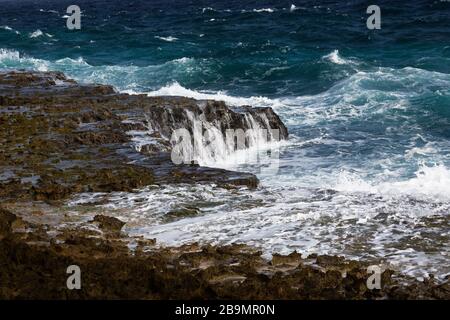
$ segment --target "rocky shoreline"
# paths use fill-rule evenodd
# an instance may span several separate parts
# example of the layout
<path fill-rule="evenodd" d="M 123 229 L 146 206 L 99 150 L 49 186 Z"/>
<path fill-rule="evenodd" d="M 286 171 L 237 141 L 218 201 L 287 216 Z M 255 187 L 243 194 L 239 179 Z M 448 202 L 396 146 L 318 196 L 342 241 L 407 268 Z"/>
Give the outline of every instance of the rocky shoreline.
<path fill-rule="evenodd" d="M 218 101 L 201 101 L 179 97 L 153 97 L 117 93 L 111 86 L 79 84 L 57 72 L 0 72 L 0 237 L 0 298 L 7 299 L 307 299 L 448 299 L 450 295 L 450 282 L 437 283 L 432 277 L 423 281 L 409 278 L 388 269 L 382 272 L 382 289 L 369 290 L 366 284 L 368 263 L 349 261 L 337 256 L 315 255 L 304 257 L 295 252 L 287 256 L 274 255 L 270 262 L 262 258 L 259 250 L 244 245 L 218 246 L 191 244 L 175 248 L 161 247 L 152 239 L 132 238 L 121 230 L 124 223 L 112 217 L 97 214 L 91 219 L 72 224 L 63 209 L 65 202 L 78 193 L 129 191 L 151 185 L 157 187 L 169 184 L 215 184 L 224 188 L 257 188 L 258 180 L 253 174 L 203 167 L 195 163 L 176 165 L 170 159 L 170 133 L 181 127 L 193 131 L 191 116 L 212 123 L 222 131 L 235 128 L 250 129 L 255 126 L 278 129 L 283 140 L 288 136 L 287 129 L 271 108 L 242 107 L 233 109 Z M 66 268 L 71 265 L 79 266 L 82 273 L 82 289 L 68 290 Z M 185 210 L 176 214 L 189 215 Z"/>

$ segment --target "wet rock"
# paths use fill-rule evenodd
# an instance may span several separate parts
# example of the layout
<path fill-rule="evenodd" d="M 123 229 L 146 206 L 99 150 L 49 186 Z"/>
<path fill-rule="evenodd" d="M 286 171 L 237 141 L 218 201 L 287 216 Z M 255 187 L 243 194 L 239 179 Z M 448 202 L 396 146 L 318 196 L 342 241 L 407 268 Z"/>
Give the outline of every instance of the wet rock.
<path fill-rule="evenodd" d="M 93 221 L 98 223 L 100 228 L 103 230 L 111 232 L 120 232 L 120 231 L 125 224 L 126 223 L 116 218 L 102 215 L 96 215 L 93 220 Z"/>
<path fill-rule="evenodd" d="M 193 217 L 197 216 L 201 213 L 199 208 L 187 206 L 183 207 L 167 212 L 165 216 L 165 221 L 169 222 L 172 221 L 183 218 L 188 217 Z"/>

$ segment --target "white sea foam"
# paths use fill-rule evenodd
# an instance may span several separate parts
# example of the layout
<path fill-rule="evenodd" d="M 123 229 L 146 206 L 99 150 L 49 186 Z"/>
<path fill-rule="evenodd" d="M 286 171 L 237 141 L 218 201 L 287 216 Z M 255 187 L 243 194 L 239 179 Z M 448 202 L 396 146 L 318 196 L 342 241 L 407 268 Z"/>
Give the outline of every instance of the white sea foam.
<path fill-rule="evenodd" d="M 206 7 L 202 8 L 202 13 L 204 13 L 208 11 L 216 11 L 214 8 L 210 7 Z"/>
<path fill-rule="evenodd" d="M 111 214 L 127 222 L 127 231 L 134 235 L 141 235 L 151 238 L 157 237 L 158 244 L 177 245 L 193 242 L 204 242 L 216 244 L 244 243 L 261 247 L 266 255 L 277 252 L 287 254 L 295 250 L 304 253 L 338 254 L 357 259 L 361 257 L 383 259 L 397 263 L 400 270 L 417 277 L 423 276 L 424 270 L 434 269 L 438 278 L 449 272 L 448 264 L 444 263 L 449 254 L 444 249 L 439 256 L 422 251 L 419 246 L 422 241 L 427 247 L 436 246 L 435 250 L 440 250 L 440 244 L 431 242 L 428 233 L 421 233 L 428 230 L 424 221 L 434 221 L 437 232 L 440 219 L 449 213 L 449 204 L 410 201 L 402 195 L 385 197 L 357 192 L 337 192 L 289 186 L 261 188 L 249 192 L 245 189 L 231 191 L 212 185 L 186 186 L 180 185 L 167 185 L 161 188 L 150 187 L 136 193 L 114 193 L 110 195 L 81 195 L 70 205 L 85 204 L 91 202 L 105 203 L 99 207 L 104 208 Z M 164 220 L 168 212 L 181 207 L 199 207 L 199 216 L 169 222 Z M 415 246 L 407 246 L 404 251 L 401 246 L 408 245 L 410 236 L 415 238 Z M 442 236 L 449 231 L 441 230 Z"/>
<path fill-rule="evenodd" d="M 338 50 L 335 50 L 330 53 L 322 57 L 322 58 L 327 60 L 335 64 L 342 65 L 350 64 L 354 64 L 355 62 L 349 59 L 346 59 L 340 56 Z"/>
<path fill-rule="evenodd" d="M 8 31 L 13 32 L 17 34 L 20 34 L 20 32 L 6 25 L 4 26 L 0 26 L 0 30 L 1 29 Z"/>
<path fill-rule="evenodd" d="M 276 99 L 271 99 L 263 96 L 241 97 L 228 95 L 225 91 L 199 91 L 188 89 L 182 86 L 178 82 L 174 82 L 157 90 L 146 93 L 150 96 L 183 96 L 197 99 L 202 100 L 216 100 L 223 101 L 232 106 L 236 106 L 249 105 L 256 107 L 257 106 L 261 107 L 266 106 L 276 107 L 277 105 L 281 105 L 280 100 Z"/>
<path fill-rule="evenodd" d="M 276 11 L 276 9 L 270 8 L 256 8 L 251 10 L 247 10 L 245 9 L 241 10 L 241 13 L 252 13 L 250 12 L 257 13 L 272 13 Z"/>
<path fill-rule="evenodd" d="M 405 157 L 409 159 L 414 157 L 416 155 L 421 155 L 423 156 L 432 154 L 436 154 L 438 151 L 433 145 L 433 143 L 428 142 L 425 146 L 421 147 L 413 147 L 405 152 Z"/>
<path fill-rule="evenodd" d="M 47 61 L 30 57 L 23 56 L 22 57 L 18 51 L 0 48 L 0 67 L 6 68 L 10 67 L 17 68 L 30 68 L 34 70 L 43 71 L 48 71 L 50 63 Z"/>
<path fill-rule="evenodd" d="M 42 12 L 49 13 L 59 14 L 59 12 L 55 10 L 47 10 L 41 9 L 38 11 Z"/>
<path fill-rule="evenodd" d="M 195 241 L 222 243 L 243 242 L 261 247 L 267 255 L 274 252 L 288 253 L 296 249 L 303 253 L 328 253 L 343 254 L 349 257 L 388 258 L 409 274 L 419 276 L 423 271 L 436 269 L 438 275 L 448 273 L 448 251 L 427 235 L 434 232 L 443 237 L 449 236 L 445 224 L 450 208 L 450 170 L 445 161 L 445 150 L 449 150 L 444 141 L 431 140 L 416 123 L 410 121 L 404 114 L 419 112 L 411 102 L 425 92 L 435 93 L 437 89 L 445 95 L 450 82 L 450 75 L 413 68 L 396 69 L 379 68 L 371 71 L 358 71 L 322 93 L 309 96 L 277 98 L 235 96 L 224 91 L 207 91 L 188 89 L 174 82 L 148 93 L 149 96 L 166 95 L 184 96 L 200 99 L 222 100 L 232 106 L 244 105 L 273 107 L 288 126 L 321 131 L 316 135 L 291 137 L 286 147 L 287 152 L 297 152 L 293 158 L 281 159 L 280 168 L 289 168 L 275 177 L 260 177 L 262 186 L 254 191 L 221 189 L 214 186 L 166 186 L 162 188 L 150 188 L 134 193 L 116 193 L 109 195 L 84 195 L 86 203 L 97 197 L 106 197 L 108 201 L 102 208 L 126 221 L 129 232 L 156 238 L 164 244 L 177 244 Z M 0 49 L 0 68 L 28 68 L 36 70 L 60 70 L 80 81 L 108 83 L 132 92 L 141 93 L 147 91 L 138 85 L 150 75 L 159 74 L 174 78 L 209 66 L 205 61 L 186 57 L 173 60 L 160 65 L 143 67 L 131 66 L 92 66 L 82 58 L 48 61 L 27 56 L 13 50 Z M 367 127 L 367 123 L 376 123 L 380 126 L 393 119 L 393 123 L 386 127 L 383 138 L 389 138 L 389 134 L 422 134 L 424 138 L 417 143 L 409 137 L 405 146 L 395 144 L 396 140 L 388 141 L 390 147 L 399 151 L 396 155 L 379 153 L 376 159 L 364 159 L 364 171 L 346 157 L 329 159 L 353 146 L 366 143 L 361 134 L 346 140 L 331 135 L 337 131 L 348 132 L 347 128 L 356 122 L 361 129 Z M 199 217 L 181 219 L 170 223 L 164 220 L 166 212 L 183 206 L 200 207 Z M 420 157 L 431 157 L 438 165 L 423 164 L 413 176 L 405 174 L 404 166 L 415 165 Z M 238 152 L 222 160 L 212 159 L 211 166 L 227 167 L 244 159 Z M 334 150 L 331 155 L 322 157 L 308 156 L 315 147 Z M 338 52 L 325 60 L 338 64 L 355 62 L 340 56 Z M 137 146 L 142 142 L 151 143 L 148 137 L 135 132 L 129 132 Z M 438 256 L 423 249 L 431 245 Z M 426 228 L 427 221 L 431 221 L 438 227 Z M 253 171 L 252 166 L 242 167 L 246 171 Z M 379 165 L 384 171 L 371 171 Z M 414 236 L 414 243 L 408 240 Z"/>
<path fill-rule="evenodd" d="M 20 55 L 18 51 L 11 50 L 0 48 L 0 61 L 17 60 L 21 59 L 20 58 Z"/>
<path fill-rule="evenodd" d="M 53 38 L 53 35 L 49 33 L 45 33 L 43 32 L 39 29 L 38 29 L 33 32 L 29 34 L 29 38 L 37 38 L 45 35 L 45 36 L 49 38 Z"/>
<path fill-rule="evenodd" d="M 28 37 L 32 38 L 36 38 L 42 36 L 43 36 L 44 33 L 39 29 L 36 30 L 28 35 L 30 36 Z"/>
<path fill-rule="evenodd" d="M 260 9 L 253 9 L 253 12 L 259 12 L 257 13 L 262 12 L 273 13 L 275 10 L 271 8 L 262 8 Z"/>
<path fill-rule="evenodd" d="M 87 67 L 92 67 L 81 57 L 80 57 L 76 59 L 69 58 L 65 58 L 61 59 L 55 61 L 55 64 L 60 65 L 75 65 Z"/>
<path fill-rule="evenodd" d="M 158 39 L 168 42 L 173 42 L 178 40 L 178 38 L 171 36 L 164 37 L 162 36 L 155 36 L 156 39 Z"/>

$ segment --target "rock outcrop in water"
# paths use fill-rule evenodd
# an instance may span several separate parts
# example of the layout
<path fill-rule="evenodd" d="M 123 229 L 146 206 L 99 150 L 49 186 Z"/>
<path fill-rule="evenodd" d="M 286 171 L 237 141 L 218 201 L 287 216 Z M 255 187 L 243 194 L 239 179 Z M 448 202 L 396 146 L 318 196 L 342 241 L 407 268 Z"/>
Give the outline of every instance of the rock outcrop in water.
<path fill-rule="evenodd" d="M 266 128 L 278 129 L 281 139 L 287 138 L 287 129 L 272 109 L 243 107 L 231 109 L 222 102 L 197 100 L 178 97 L 151 97 L 116 93 L 109 85 L 81 85 L 57 72 L 2 72 L 0 76 L 0 261 L 0 298 L 74 298 L 132 298 L 141 299 L 184 298 L 306 299 L 329 298 L 356 299 L 379 298 L 449 298 L 449 283 L 438 284 L 432 279 L 421 282 L 396 276 L 389 270 L 383 271 L 383 289 L 373 291 L 366 289 L 366 263 L 345 260 L 339 257 L 319 256 L 302 257 L 296 253 L 286 256 L 275 256 L 270 262 L 263 259 L 256 250 L 243 246 L 214 247 L 195 244 L 174 248 L 158 248 L 153 240 L 130 237 L 121 231 L 124 222 L 98 213 L 93 219 L 74 224 L 65 207 L 65 200 L 80 192 L 98 192 L 129 191 L 149 185 L 212 183 L 229 188 L 241 187 L 256 188 L 258 181 L 252 174 L 202 167 L 196 164 L 174 165 L 170 158 L 170 134 L 174 129 L 185 128 L 192 132 L 193 121 L 197 120 L 220 130 Z M 66 267 L 77 264 L 83 272 L 82 290 L 68 290 L 66 286 Z M 169 212 L 172 217 L 195 213 L 195 207 Z"/>
<path fill-rule="evenodd" d="M 141 239 L 131 239 L 118 232 L 122 222 L 99 216 L 88 224 L 104 224 L 100 229 L 64 228 L 52 237 L 48 226 L 35 224 L 18 217 L 7 210 L 0 208 L 0 278 L 2 282 L 0 289 L 0 299 L 215 299 L 449 299 L 450 283 L 437 284 L 432 278 L 421 282 L 400 277 L 390 270 L 384 270 L 381 276 L 382 290 L 369 290 L 366 284 L 368 263 L 347 260 L 336 256 L 315 256 L 303 257 L 295 252 L 287 256 L 275 255 L 270 262 L 261 257 L 261 252 L 243 245 L 215 246 L 192 244 L 174 248 L 158 248 L 153 240 Z M 80 290 L 67 290 L 66 283 L 68 276 L 66 269 L 74 264 L 81 269 L 82 284 Z M 134 242 L 132 249 L 126 245 Z"/>

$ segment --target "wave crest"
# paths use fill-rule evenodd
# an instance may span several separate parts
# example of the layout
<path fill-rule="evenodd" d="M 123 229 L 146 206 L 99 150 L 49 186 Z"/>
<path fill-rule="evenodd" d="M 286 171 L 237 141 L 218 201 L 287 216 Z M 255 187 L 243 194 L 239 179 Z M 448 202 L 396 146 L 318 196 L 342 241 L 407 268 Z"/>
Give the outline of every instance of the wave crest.
<path fill-rule="evenodd" d="M 336 49 L 330 53 L 322 57 L 322 59 L 330 61 L 332 63 L 340 65 L 347 65 L 356 64 L 355 61 L 341 57 L 339 54 L 339 50 Z"/>
<path fill-rule="evenodd" d="M 178 40 L 178 38 L 171 36 L 163 37 L 165 36 L 155 36 L 156 39 L 162 40 L 168 42 L 173 42 Z"/>
<path fill-rule="evenodd" d="M 345 171 L 341 172 L 333 189 L 340 191 L 355 193 L 365 193 L 378 194 L 389 197 L 408 196 L 413 197 L 420 200 L 437 202 L 450 200 L 450 191 L 448 187 L 450 184 L 450 170 L 442 164 L 432 166 L 423 166 L 415 173 L 415 177 L 406 180 L 390 182 L 371 183 L 357 175 Z"/>

